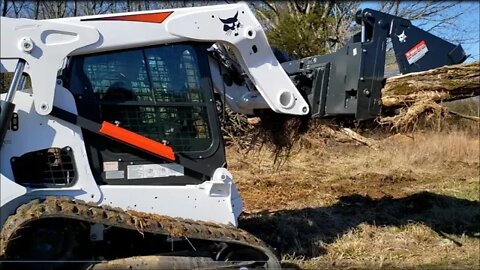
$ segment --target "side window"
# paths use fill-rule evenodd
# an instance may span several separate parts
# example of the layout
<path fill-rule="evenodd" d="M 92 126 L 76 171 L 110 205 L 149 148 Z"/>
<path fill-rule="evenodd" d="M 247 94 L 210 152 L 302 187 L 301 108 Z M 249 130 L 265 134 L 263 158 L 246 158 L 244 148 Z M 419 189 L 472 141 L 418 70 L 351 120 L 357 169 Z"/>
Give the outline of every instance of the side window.
<path fill-rule="evenodd" d="M 146 51 L 146 55 L 152 79 L 152 86 L 154 90 L 155 100 L 159 102 L 196 102 L 200 103 L 204 101 L 202 94 L 200 81 L 201 79 L 196 57 L 195 52 L 190 46 L 182 45 L 177 45 L 170 47 L 163 47 L 148 49 Z"/>
<path fill-rule="evenodd" d="M 206 89 L 202 89 L 200 69 L 195 49 L 192 45 L 178 44 L 143 49 L 88 56 L 84 56 L 80 59 L 81 67 L 74 67 L 71 82 L 83 84 L 82 89 L 90 89 L 94 96 L 100 109 L 102 120 L 108 121 L 157 141 L 168 141 L 176 151 L 184 152 L 209 150 L 212 140 L 208 121 L 207 106 L 204 96 Z M 80 77 L 85 76 L 84 80 L 79 79 L 75 80 L 74 76 Z M 121 149 L 112 149 L 116 151 L 125 151 Z"/>
<path fill-rule="evenodd" d="M 112 54 L 108 54 L 90 57 L 85 57 L 83 71 L 90 81 L 92 89 L 96 97 L 101 100 L 120 101 L 124 101 L 151 100 L 151 92 L 145 64 L 143 58 L 143 54 L 141 50 L 129 51 Z"/>

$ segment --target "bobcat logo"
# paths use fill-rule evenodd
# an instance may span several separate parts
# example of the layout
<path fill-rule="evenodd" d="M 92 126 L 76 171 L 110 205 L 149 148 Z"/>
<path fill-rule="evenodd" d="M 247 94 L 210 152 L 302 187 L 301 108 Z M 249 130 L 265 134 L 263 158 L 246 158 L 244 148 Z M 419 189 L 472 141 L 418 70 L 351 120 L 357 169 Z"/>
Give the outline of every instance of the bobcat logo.
<path fill-rule="evenodd" d="M 234 36 L 238 36 L 239 34 L 239 29 L 242 25 L 241 24 L 238 20 L 238 10 L 237 12 L 233 17 L 225 19 L 219 18 L 222 23 L 224 23 L 224 27 L 223 28 L 224 32 L 226 32 L 226 35 L 231 35 L 233 32 Z"/>
<path fill-rule="evenodd" d="M 407 35 L 406 35 L 404 31 L 401 31 L 403 32 L 399 35 L 397 35 L 397 36 L 399 40 L 399 42 L 403 43 L 406 42 Z"/>

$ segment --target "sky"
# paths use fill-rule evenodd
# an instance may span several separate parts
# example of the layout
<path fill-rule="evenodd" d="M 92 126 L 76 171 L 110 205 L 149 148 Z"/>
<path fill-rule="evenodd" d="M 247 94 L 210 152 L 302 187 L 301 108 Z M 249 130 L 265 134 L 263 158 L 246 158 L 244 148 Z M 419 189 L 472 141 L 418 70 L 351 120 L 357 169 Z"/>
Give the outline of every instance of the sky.
<path fill-rule="evenodd" d="M 479 45 L 480 37 L 480 1 L 464 1 L 444 13 L 446 16 L 450 16 L 464 10 L 465 13 L 456 20 L 457 27 L 453 27 L 450 29 L 444 30 L 439 33 L 433 33 L 448 39 L 455 35 L 466 37 L 472 41 L 461 44 L 467 55 L 472 55 L 465 61 L 467 62 L 480 61 L 480 43 Z M 378 9 L 379 4 L 376 0 L 371 2 L 364 2 L 359 5 L 361 9 L 367 8 Z M 415 22 L 413 22 L 414 26 Z"/>

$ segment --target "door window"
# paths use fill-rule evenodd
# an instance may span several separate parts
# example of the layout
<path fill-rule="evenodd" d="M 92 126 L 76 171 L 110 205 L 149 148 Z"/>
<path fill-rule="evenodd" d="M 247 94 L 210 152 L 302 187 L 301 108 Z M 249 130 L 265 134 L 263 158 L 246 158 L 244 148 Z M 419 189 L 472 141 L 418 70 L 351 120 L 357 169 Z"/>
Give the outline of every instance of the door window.
<path fill-rule="evenodd" d="M 195 48 L 187 44 L 174 44 L 164 46 L 86 56 L 82 56 L 74 62 L 70 89 L 75 93 L 74 88 L 93 93 L 94 98 L 100 110 L 102 120 L 117 124 L 122 127 L 160 142 L 166 141 L 178 152 L 207 151 L 212 143 L 212 138 L 208 122 L 206 89 L 202 89 L 202 79 Z"/>

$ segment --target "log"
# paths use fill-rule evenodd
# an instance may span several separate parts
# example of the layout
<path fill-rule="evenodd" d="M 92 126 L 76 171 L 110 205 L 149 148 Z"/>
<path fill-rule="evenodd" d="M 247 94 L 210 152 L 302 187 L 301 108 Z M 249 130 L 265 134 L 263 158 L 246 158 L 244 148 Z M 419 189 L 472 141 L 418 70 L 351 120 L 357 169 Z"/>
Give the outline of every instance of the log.
<path fill-rule="evenodd" d="M 476 116 L 465 116 L 451 111 L 446 107 L 439 104 L 441 102 L 451 101 L 480 95 L 480 62 L 474 63 L 446 66 L 426 71 L 407 74 L 388 78 L 382 92 L 381 102 L 385 112 L 392 108 L 396 109 L 394 116 L 382 116 L 377 119 L 380 124 L 388 125 L 397 130 L 406 130 L 415 126 L 422 116 L 426 116 L 431 119 L 436 119 L 452 114 L 475 121 L 479 121 Z"/>
<path fill-rule="evenodd" d="M 413 105 L 415 102 L 428 100 L 436 102 L 457 100 L 480 95 L 480 61 L 475 63 L 463 64 L 442 67 L 426 71 L 407 74 L 388 78 L 382 92 L 381 104 L 384 108 L 393 107 L 404 107 Z"/>

